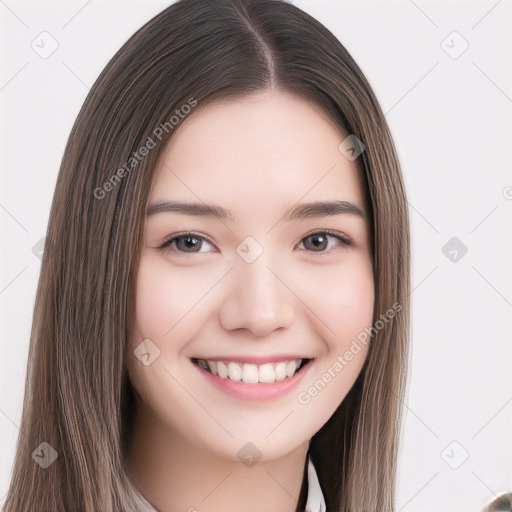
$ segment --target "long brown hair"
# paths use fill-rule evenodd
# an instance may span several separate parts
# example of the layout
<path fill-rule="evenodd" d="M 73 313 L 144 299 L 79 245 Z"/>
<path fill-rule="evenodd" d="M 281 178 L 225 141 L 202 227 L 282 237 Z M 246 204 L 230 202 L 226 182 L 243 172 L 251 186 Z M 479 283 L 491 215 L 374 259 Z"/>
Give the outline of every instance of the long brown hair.
<path fill-rule="evenodd" d="M 329 512 L 392 510 L 409 335 L 409 225 L 406 199 L 399 164 L 385 118 L 367 80 L 344 46 L 320 23 L 290 3 L 280 0 L 179 0 L 139 29 L 109 62 L 90 91 L 74 125 L 65 150 L 53 200 L 34 311 L 20 435 L 4 512 L 60 511 L 107 512 L 136 510 L 136 499 L 125 469 L 133 396 L 125 365 L 125 348 L 132 334 L 137 273 L 141 249 L 145 210 L 154 173 L 160 154 L 175 130 L 171 117 L 195 101 L 198 109 L 222 99 L 238 97 L 273 87 L 291 92 L 320 106 L 345 133 L 353 134 L 367 146 L 357 161 L 365 178 L 372 228 L 372 250 L 375 290 L 374 322 L 396 303 L 401 311 L 373 333 L 367 359 L 353 387 L 331 418 L 311 440 L 310 449 Z M 36 463 L 37 456 L 50 462 L 52 453 L 58 457 L 47 466 Z"/>

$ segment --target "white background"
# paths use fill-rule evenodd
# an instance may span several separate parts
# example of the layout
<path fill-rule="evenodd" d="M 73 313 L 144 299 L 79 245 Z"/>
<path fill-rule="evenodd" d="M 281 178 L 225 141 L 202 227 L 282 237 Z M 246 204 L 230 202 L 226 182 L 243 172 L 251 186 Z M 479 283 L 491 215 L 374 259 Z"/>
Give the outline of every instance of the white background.
<path fill-rule="evenodd" d="M 512 177 L 511 169 L 512 115 L 512 1 L 425 1 L 297 0 L 293 3 L 310 13 L 334 32 L 362 68 L 378 97 L 394 137 L 404 173 L 412 223 L 413 261 L 413 328 L 411 364 L 399 465 L 397 511 L 480 511 L 493 496 L 512 489 L 512 392 L 511 351 L 512 327 L 511 245 Z M 64 2 L 0 0 L 1 38 L 0 116 L 2 132 L 0 214 L 2 261 L 0 280 L 1 327 L 0 476 L 0 505 L 5 500 L 21 412 L 32 311 L 41 262 L 32 249 L 44 237 L 56 178 L 67 137 L 90 86 L 115 52 L 139 27 L 167 6 L 169 2 L 76 0 Z M 57 51 L 44 60 L 30 46 L 46 30 L 59 44 Z M 468 248 L 468 252 L 453 263 L 441 249 L 454 236 Z"/>

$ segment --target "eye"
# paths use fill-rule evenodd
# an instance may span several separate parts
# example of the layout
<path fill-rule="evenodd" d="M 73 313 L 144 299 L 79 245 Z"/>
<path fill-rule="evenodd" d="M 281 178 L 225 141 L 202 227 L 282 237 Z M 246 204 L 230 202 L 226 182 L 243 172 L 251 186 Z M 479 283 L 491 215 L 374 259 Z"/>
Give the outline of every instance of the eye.
<path fill-rule="evenodd" d="M 214 246 L 206 237 L 193 233 L 189 232 L 171 236 L 156 248 L 160 250 L 194 254 L 212 252 L 207 250 L 201 250 L 204 243 Z M 305 248 L 302 250 L 307 250 L 311 252 L 323 253 L 327 253 L 331 252 L 337 241 L 346 246 L 351 246 L 351 242 L 339 233 L 331 231 L 320 231 L 310 234 L 301 240 L 301 245 Z"/>
<path fill-rule="evenodd" d="M 329 245 L 329 239 L 334 239 L 346 246 L 351 246 L 351 242 L 347 238 L 343 236 L 339 233 L 331 231 L 320 231 L 310 234 L 302 239 L 301 243 L 307 251 L 312 247 L 312 252 L 327 253 L 331 252 L 332 248 L 336 243 L 334 242 Z M 311 244 L 306 242 L 311 241 Z M 325 249 L 330 248 L 327 250 Z"/>
<path fill-rule="evenodd" d="M 210 252 L 208 251 L 195 250 L 201 247 L 202 242 L 212 245 L 206 238 L 197 234 L 188 232 L 182 234 L 174 235 L 158 246 L 158 249 L 165 250 L 172 250 L 187 253 L 199 253 Z"/>

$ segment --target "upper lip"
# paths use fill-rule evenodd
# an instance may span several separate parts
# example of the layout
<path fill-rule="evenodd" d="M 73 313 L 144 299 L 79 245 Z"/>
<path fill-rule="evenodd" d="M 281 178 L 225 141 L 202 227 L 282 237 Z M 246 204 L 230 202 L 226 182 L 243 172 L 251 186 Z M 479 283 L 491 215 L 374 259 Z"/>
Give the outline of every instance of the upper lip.
<path fill-rule="evenodd" d="M 219 361 L 228 361 L 244 363 L 251 364 L 258 364 L 273 363 L 277 362 L 295 360 L 302 359 L 312 359 L 312 358 L 299 355 L 291 354 L 280 354 L 282 355 L 264 356 L 219 356 L 205 357 L 207 356 L 199 357 L 194 357 L 190 359 L 197 359 Z"/>

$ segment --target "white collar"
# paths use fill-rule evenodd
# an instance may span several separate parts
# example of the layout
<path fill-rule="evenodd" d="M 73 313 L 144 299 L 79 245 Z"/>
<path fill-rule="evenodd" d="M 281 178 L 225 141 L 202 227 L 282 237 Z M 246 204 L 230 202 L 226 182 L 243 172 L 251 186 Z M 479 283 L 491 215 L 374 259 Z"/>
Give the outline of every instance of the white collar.
<path fill-rule="evenodd" d="M 308 495 L 305 512 L 326 512 L 326 507 L 323 495 L 314 466 L 308 455 Z M 139 491 L 135 491 L 137 496 L 140 501 L 140 505 L 137 512 L 158 512 L 142 495 Z"/>
<path fill-rule="evenodd" d="M 314 466 L 308 454 L 308 497 L 305 512 L 326 512 L 326 506 L 323 495 Z"/>

